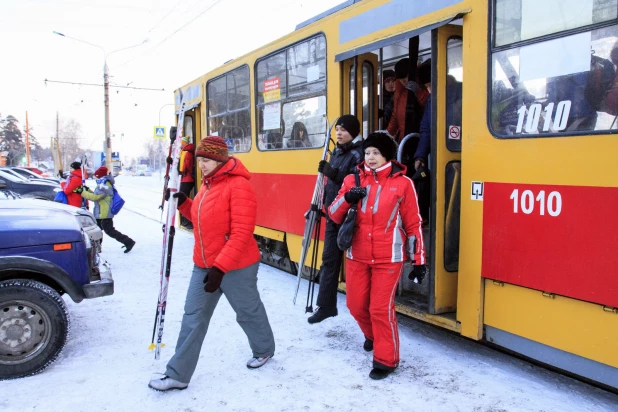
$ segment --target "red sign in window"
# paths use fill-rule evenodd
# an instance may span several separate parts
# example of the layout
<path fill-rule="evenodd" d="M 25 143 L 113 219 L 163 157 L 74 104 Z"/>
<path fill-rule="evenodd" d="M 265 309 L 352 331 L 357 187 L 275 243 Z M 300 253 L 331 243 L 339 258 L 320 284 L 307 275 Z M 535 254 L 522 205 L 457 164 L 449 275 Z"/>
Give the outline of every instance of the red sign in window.
<path fill-rule="evenodd" d="M 483 197 L 483 219 L 482 276 L 504 282 L 618 308 L 618 188 L 513 184 L 485 182 Z"/>

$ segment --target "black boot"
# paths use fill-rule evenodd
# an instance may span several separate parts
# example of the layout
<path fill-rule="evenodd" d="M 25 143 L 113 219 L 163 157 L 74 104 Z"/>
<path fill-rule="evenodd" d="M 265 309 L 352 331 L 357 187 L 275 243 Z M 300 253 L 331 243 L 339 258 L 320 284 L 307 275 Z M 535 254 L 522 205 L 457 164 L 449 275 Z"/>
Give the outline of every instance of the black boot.
<path fill-rule="evenodd" d="M 364 343 L 363 345 L 363 349 L 368 352 L 373 351 L 373 341 L 367 338 L 366 338 Z"/>
<path fill-rule="evenodd" d="M 338 316 L 338 311 L 336 307 L 330 308 L 318 307 L 314 313 L 308 319 L 308 323 L 312 324 L 320 322 L 330 317 Z"/>
<path fill-rule="evenodd" d="M 125 253 L 129 253 L 132 249 L 134 246 L 136 242 L 134 240 L 130 240 L 121 248 L 125 248 L 127 249 L 123 252 Z"/>
<path fill-rule="evenodd" d="M 388 370 L 376 368 L 373 368 L 369 374 L 370 379 L 379 380 L 386 378 L 394 369 Z"/>

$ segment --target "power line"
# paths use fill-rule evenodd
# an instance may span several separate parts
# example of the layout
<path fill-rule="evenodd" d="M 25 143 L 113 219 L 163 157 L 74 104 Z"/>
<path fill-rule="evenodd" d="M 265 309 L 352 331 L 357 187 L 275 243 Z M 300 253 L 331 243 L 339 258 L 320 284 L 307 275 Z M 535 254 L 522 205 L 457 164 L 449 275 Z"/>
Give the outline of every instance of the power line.
<path fill-rule="evenodd" d="M 169 35 L 167 36 L 149 50 L 145 52 L 141 55 L 135 57 L 115 68 L 118 69 L 130 63 L 146 54 L 151 52 L 160 46 L 169 39 L 182 30 L 192 23 L 216 5 L 223 0 L 217 0 L 209 6 L 190 21 L 186 23 Z"/>
<path fill-rule="evenodd" d="M 57 81 L 45 79 L 45 83 L 49 82 L 50 83 L 56 83 L 67 84 L 76 85 L 97 86 L 105 86 L 102 84 L 80 83 L 76 82 L 61 81 Z M 165 91 L 165 89 L 144 88 L 136 87 L 125 86 L 115 85 L 109 85 L 110 88 L 120 88 L 131 89 L 140 90 L 161 91 Z"/>

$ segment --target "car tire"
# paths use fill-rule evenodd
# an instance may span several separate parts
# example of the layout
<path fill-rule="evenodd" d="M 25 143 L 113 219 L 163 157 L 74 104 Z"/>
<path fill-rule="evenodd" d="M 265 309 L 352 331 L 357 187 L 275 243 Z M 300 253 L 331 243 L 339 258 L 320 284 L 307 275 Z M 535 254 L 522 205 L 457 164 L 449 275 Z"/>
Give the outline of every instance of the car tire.
<path fill-rule="evenodd" d="M 70 327 L 68 311 L 64 301 L 58 292 L 46 285 L 33 280 L 23 279 L 15 279 L 0 282 L 0 380 L 19 378 L 39 373 L 53 363 L 59 356 L 67 341 Z"/>

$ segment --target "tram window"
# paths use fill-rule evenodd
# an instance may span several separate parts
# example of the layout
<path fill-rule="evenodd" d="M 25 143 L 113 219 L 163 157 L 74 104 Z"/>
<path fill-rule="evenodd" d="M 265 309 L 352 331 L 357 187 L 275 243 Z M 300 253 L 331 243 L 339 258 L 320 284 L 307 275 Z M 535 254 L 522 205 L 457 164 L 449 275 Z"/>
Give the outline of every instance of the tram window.
<path fill-rule="evenodd" d="M 363 109 L 362 118 L 362 126 L 363 136 L 367 137 L 370 132 L 374 130 L 373 125 L 373 92 L 374 88 L 373 81 L 373 66 L 368 62 L 363 62 L 362 93 L 362 111 Z"/>
<path fill-rule="evenodd" d="M 350 67 L 350 77 L 349 75 L 350 83 L 349 87 L 350 93 L 350 101 L 349 114 L 356 115 L 356 98 L 355 94 L 356 82 L 356 66 L 355 64 Z"/>
<path fill-rule="evenodd" d="M 193 129 L 194 131 L 193 121 L 193 117 L 187 115 L 187 116 L 184 117 L 183 126 L 183 130 L 184 136 L 188 136 L 190 137 L 190 141 L 191 143 L 195 143 L 193 138 L 194 134 Z"/>
<path fill-rule="evenodd" d="M 556 136 L 614 130 L 618 128 L 618 86 L 615 66 L 618 62 L 618 24 L 576 34 L 534 42 L 528 45 L 500 50 L 492 53 L 492 72 L 490 128 L 498 138 L 517 138 L 550 135 Z"/>
<path fill-rule="evenodd" d="M 258 150 L 284 150 L 322 147 L 325 139 L 325 127 L 324 116 L 326 112 L 326 41 L 324 35 L 319 35 L 289 47 L 285 50 L 260 60 L 256 64 L 256 92 L 258 129 Z"/>
<path fill-rule="evenodd" d="M 447 77 L 445 82 L 446 86 L 446 118 L 447 122 L 446 135 L 446 146 L 448 150 L 455 152 L 461 152 L 461 146 L 462 104 L 463 63 L 462 54 L 462 39 L 454 37 L 449 39 L 447 43 Z"/>
<path fill-rule="evenodd" d="M 325 89 L 326 70 L 325 39 L 322 37 L 317 37 L 308 41 L 303 42 L 288 49 L 287 70 L 288 68 L 288 96 L 293 96 L 312 93 L 319 92 Z"/>
<path fill-rule="evenodd" d="M 618 0 L 545 0 L 541 1 L 521 0 L 495 0 L 495 47 L 501 46 L 545 35 L 616 19 L 618 15 Z"/>
<path fill-rule="evenodd" d="M 207 122 L 209 134 L 221 136 L 227 143 L 231 153 L 248 152 L 251 147 L 250 95 L 250 77 L 248 65 L 229 72 L 217 79 L 207 82 L 208 116 Z"/>

